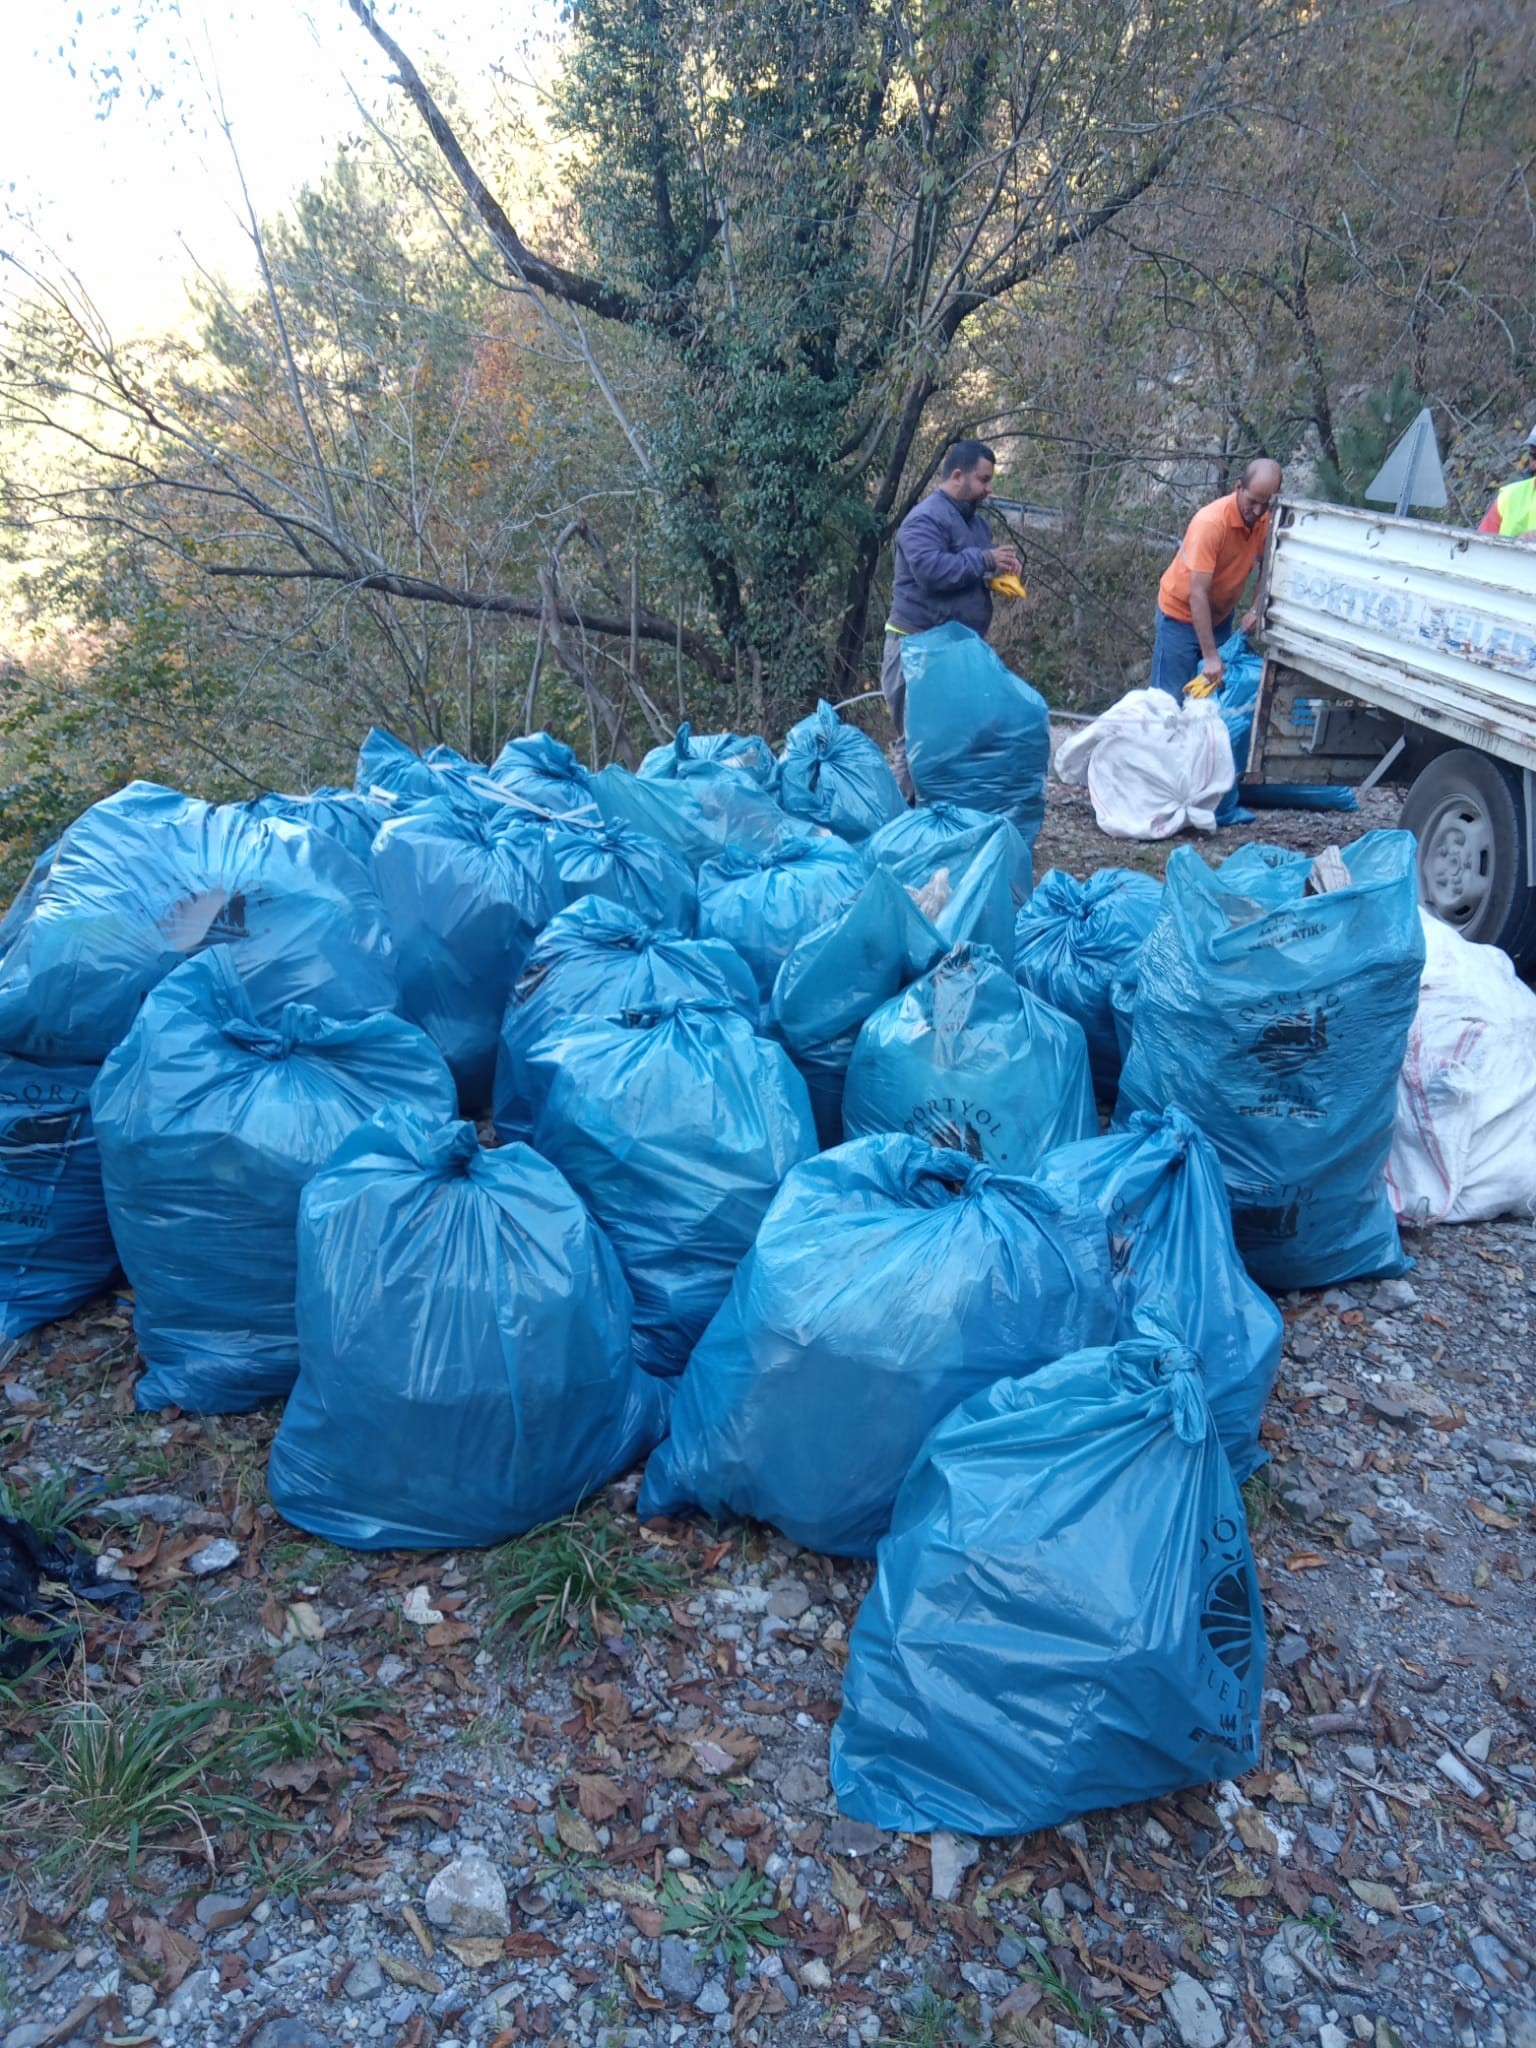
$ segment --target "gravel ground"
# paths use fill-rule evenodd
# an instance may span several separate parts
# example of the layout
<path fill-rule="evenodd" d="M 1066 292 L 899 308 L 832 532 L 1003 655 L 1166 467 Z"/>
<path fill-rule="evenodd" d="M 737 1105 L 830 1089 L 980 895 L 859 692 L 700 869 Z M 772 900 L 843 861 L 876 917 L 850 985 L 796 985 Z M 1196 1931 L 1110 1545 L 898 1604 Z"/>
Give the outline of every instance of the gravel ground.
<path fill-rule="evenodd" d="M 135 1353 L 121 1305 L 107 1302 L 26 1342 L 4 1362 L 0 1459 L 17 1487 L 59 1472 L 161 1497 L 81 1529 L 145 1595 L 137 1622 L 92 1614 L 83 1662 L 21 1685 L 4 1721 L 0 2022 L 2 2048 L 156 2041 L 166 2048 L 329 2048 L 329 2044 L 744 2044 L 1136 2044 L 1136 2048 L 1536 2046 L 1536 1691 L 1532 1631 L 1536 1544 L 1536 1232 L 1524 1222 L 1422 1232 L 1409 1279 L 1286 1298 L 1287 1351 L 1264 1433 L 1273 1462 L 1248 1493 L 1271 1635 L 1264 1758 L 1242 1783 L 1121 1810 L 1017 1841 L 890 1837 L 839 1819 L 828 1795 L 827 1752 L 848 1631 L 870 1574 L 755 1530 L 633 1525 L 631 1480 L 596 1511 L 679 1574 L 677 1594 L 644 1625 L 608 1622 L 536 1664 L 491 1633 L 485 1561 L 472 1555 L 355 1557 L 287 1530 L 264 1501 L 261 1474 L 272 1420 L 134 1416 Z M 79 1814 L 28 1804 L 44 1775 L 37 1744 L 74 1700 L 220 1695 L 330 1730 L 248 1787 L 295 1828 L 191 1826 L 138 1861 L 66 1877 L 39 1861 Z M 1054 788 L 1037 866 L 1161 865 L 1164 851 L 1104 841 L 1079 793 Z M 1357 819 L 1275 814 L 1204 849 L 1258 836 L 1316 847 L 1396 815 L 1388 795 Z M 733 1919 L 743 1938 L 735 1958 L 718 1938 Z"/>

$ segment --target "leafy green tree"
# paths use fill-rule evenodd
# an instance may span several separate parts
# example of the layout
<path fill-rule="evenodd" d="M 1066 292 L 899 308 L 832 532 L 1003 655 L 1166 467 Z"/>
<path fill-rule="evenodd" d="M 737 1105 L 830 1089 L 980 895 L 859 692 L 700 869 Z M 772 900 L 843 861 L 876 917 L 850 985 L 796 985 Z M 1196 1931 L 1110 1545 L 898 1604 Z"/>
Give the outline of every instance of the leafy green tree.
<path fill-rule="evenodd" d="M 1182 0 L 1151 10 L 1113 0 L 987 0 L 964 6 L 937 0 L 569 0 L 555 114 L 568 147 L 582 246 L 556 253 L 534 249 L 507 213 L 439 100 L 369 0 L 348 1 L 395 71 L 511 278 L 558 305 L 641 337 L 654 367 L 656 424 L 642 448 L 672 539 L 699 566 L 722 640 L 768 670 L 790 702 L 814 688 L 852 685 L 862 666 L 882 545 L 932 477 L 944 443 L 958 431 L 1003 429 L 1020 411 L 972 373 L 963 341 L 1056 275 L 1065 258 L 1133 215 L 1205 125 L 1230 118 L 1276 53 L 1307 31 L 1279 0 Z"/>

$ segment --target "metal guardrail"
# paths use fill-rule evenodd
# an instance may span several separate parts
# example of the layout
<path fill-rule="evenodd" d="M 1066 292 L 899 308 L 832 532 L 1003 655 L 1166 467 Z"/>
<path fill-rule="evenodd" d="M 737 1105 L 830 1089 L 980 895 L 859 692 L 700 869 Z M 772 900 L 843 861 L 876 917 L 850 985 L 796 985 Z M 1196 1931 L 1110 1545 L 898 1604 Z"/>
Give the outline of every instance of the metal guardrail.
<path fill-rule="evenodd" d="M 1282 502 L 1267 544 L 1265 653 L 1319 682 L 1390 714 L 1536 771 L 1536 543 L 1504 540 L 1422 521 L 1304 501 Z"/>

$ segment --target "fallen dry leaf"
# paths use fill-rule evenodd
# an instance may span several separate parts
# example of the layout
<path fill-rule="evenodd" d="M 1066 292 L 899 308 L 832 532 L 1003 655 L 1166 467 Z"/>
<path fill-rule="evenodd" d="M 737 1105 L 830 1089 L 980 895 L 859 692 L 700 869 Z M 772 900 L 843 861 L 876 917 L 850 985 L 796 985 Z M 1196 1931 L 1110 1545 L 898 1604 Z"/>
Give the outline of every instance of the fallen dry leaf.
<path fill-rule="evenodd" d="M 575 1854 L 595 1857 L 602 1856 L 602 1847 L 591 1825 L 577 1812 L 562 1803 L 556 1812 L 556 1831 L 561 1843 Z"/>
<path fill-rule="evenodd" d="M 834 1974 L 862 1974 L 868 1970 L 889 1942 L 889 1930 L 878 1921 L 850 1930 L 837 1945 L 832 1966 Z"/>
<path fill-rule="evenodd" d="M 23 1943 L 46 1950 L 59 1951 L 73 1948 L 76 1944 L 70 1935 L 24 1901 L 19 1903 L 17 1933 Z"/>
<path fill-rule="evenodd" d="M 477 1637 L 478 1632 L 470 1623 L 444 1618 L 428 1628 L 424 1639 L 428 1646 L 435 1649 L 450 1648 Z"/>
<path fill-rule="evenodd" d="M 444 1987 L 441 1979 L 420 1966 L 380 1951 L 376 1957 L 385 1975 L 398 1984 L 425 1991 L 433 1996 L 440 1994 Z"/>
<path fill-rule="evenodd" d="M 1285 1560 L 1286 1568 L 1292 1573 L 1325 1568 L 1328 1561 L 1323 1555 L 1314 1550 L 1299 1550 L 1290 1554 Z"/>
<path fill-rule="evenodd" d="M 1233 1818 L 1233 1825 L 1240 1838 L 1251 1851 L 1272 1857 L 1278 1854 L 1278 1844 L 1272 1831 L 1262 1815 L 1252 1806 L 1239 1807 Z"/>
<path fill-rule="evenodd" d="M 1513 1532 L 1520 1527 L 1518 1519 L 1494 1509 L 1476 1497 L 1470 1497 L 1468 1501 L 1469 1512 L 1484 1526 L 1502 1532 Z"/>
<path fill-rule="evenodd" d="M 311 1791 L 321 1776 L 323 1767 L 320 1761 L 312 1759 L 287 1759 L 269 1765 L 258 1774 L 257 1782 L 278 1790 L 287 1790 L 302 1794 Z"/>
<path fill-rule="evenodd" d="M 641 2010 L 653 2013 L 665 2011 L 666 2001 L 652 1992 L 645 1983 L 637 1967 L 625 1961 L 621 1966 L 621 1972 L 635 2002 Z"/>
<path fill-rule="evenodd" d="M 504 1954 L 510 1958 L 522 1960 L 548 1959 L 560 1953 L 557 1944 L 549 1937 L 534 1930 L 523 1930 L 506 1937 L 502 1945 Z M 658 1932 L 661 1915 L 657 1914 Z"/>
<path fill-rule="evenodd" d="M 435 1954 L 435 1941 L 431 1932 L 412 1905 L 407 1904 L 402 1907 L 402 1915 L 426 1958 L 430 1961 Z"/>
<path fill-rule="evenodd" d="M 830 1887 L 834 1897 L 850 1916 L 850 1924 L 854 1923 L 868 1903 L 867 1894 L 854 1875 L 844 1864 L 833 1858 L 830 1862 Z"/>
<path fill-rule="evenodd" d="M 502 1938 L 495 1936 L 477 1936 L 445 1939 L 444 1946 L 468 1969 L 479 1970 L 500 1962 L 504 1959 L 505 1951 Z"/>
<path fill-rule="evenodd" d="M 134 1938 L 143 1956 L 155 1967 L 159 1986 L 166 1993 L 174 1991 L 201 1960 L 201 1946 L 193 1939 L 155 1918 L 135 1914 L 130 1923 Z"/>
<path fill-rule="evenodd" d="M 310 1602 L 299 1600 L 287 1607 L 284 1635 L 285 1641 L 291 1642 L 298 1641 L 318 1643 L 324 1640 L 326 1631 L 317 1609 Z"/>
<path fill-rule="evenodd" d="M 1351 1889 L 1364 1905 L 1373 1910 L 1394 1917 L 1401 1917 L 1401 1909 L 1392 1888 L 1384 1884 L 1353 1877 L 1348 1880 Z"/>
<path fill-rule="evenodd" d="M 575 1774 L 574 1781 L 579 1811 L 589 1822 L 600 1824 L 612 1819 L 624 1808 L 625 1794 L 614 1780 L 603 1774 Z"/>

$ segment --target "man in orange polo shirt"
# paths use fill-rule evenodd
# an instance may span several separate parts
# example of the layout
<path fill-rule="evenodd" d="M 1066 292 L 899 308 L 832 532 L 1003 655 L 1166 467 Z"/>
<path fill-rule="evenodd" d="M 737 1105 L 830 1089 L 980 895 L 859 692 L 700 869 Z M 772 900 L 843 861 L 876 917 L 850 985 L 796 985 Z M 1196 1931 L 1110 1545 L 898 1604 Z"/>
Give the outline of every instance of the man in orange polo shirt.
<path fill-rule="evenodd" d="M 1235 491 L 1202 507 L 1191 519 L 1179 549 L 1159 584 L 1153 661 L 1149 684 L 1178 697 L 1198 672 L 1219 688 L 1225 670 L 1218 649 L 1231 632 L 1234 607 L 1265 544 L 1270 504 L 1282 489 L 1282 468 L 1270 458 L 1251 461 Z M 1244 631 L 1257 622 L 1255 611 L 1243 618 Z"/>

